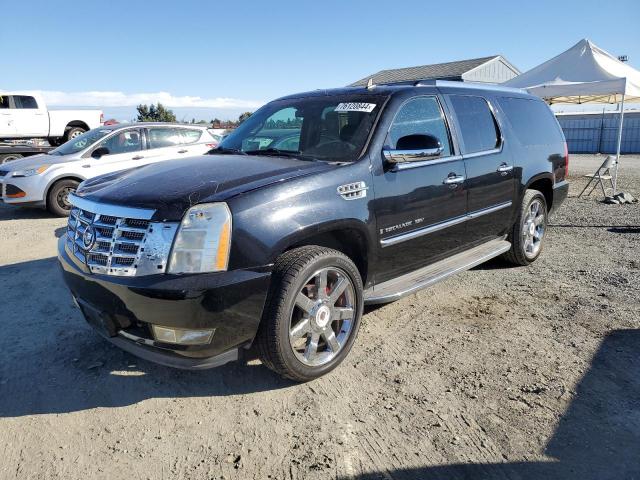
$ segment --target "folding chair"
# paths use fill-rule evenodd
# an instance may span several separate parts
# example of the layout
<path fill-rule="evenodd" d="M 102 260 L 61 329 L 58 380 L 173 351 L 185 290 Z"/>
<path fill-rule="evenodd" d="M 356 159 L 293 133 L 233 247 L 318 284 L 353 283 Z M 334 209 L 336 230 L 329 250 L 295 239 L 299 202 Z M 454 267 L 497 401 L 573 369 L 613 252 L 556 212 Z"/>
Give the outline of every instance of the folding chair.
<path fill-rule="evenodd" d="M 606 188 L 611 188 L 612 194 L 614 193 L 613 178 L 610 170 L 613 168 L 617 168 L 617 156 L 613 155 L 609 155 L 605 159 L 601 166 L 597 169 L 595 173 L 585 175 L 583 176 L 591 179 L 577 197 L 582 196 L 589 186 L 593 183 L 592 187 L 587 194 L 588 197 L 599 184 L 602 189 L 603 195 L 607 198 Z M 611 186 L 605 188 L 605 184 L 604 181 L 609 181 Z"/>

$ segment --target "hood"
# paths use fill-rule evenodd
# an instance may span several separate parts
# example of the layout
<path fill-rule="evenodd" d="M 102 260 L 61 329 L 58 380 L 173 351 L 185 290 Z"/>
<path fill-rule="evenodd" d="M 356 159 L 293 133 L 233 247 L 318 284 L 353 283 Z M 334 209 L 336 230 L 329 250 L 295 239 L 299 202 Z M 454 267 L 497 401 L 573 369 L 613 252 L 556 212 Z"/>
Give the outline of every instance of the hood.
<path fill-rule="evenodd" d="M 304 161 L 291 158 L 265 156 L 223 155 L 215 154 L 161 162 L 98 177 L 83 182 L 77 191 L 77 195 L 101 203 L 156 210 L 155 220 L 180 220 L 189 207 L 199 203 L 223 201 L 235 195 L 300 176 L 329 170 L 337 167 L 324 162 Z"/>
<path fill-rule="evenodd" d="M 77 157 L 69 155 L 62 156 L 42 154 L 38 154 L 17 160 L 14 160 L 1 165 L 0 169 L 7 171 L 11 171 L 24 170 L 37 167 L 46 164 L 51 165 L 69 162 L 77 159 Z"/>

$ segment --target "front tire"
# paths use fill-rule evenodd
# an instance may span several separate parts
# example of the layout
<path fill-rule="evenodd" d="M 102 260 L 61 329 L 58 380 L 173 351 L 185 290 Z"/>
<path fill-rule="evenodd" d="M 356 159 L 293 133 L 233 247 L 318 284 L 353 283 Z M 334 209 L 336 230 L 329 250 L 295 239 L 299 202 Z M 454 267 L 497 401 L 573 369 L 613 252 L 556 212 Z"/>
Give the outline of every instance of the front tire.
<path fill-rule="evenodd" d="M 71 205 L 68 200 L 68 195 L 76 190 L 79 183 L 78 181 L 68 179 L 66 180 L 60 180 L 52 185 L 47 195 L 47 210 L 54 215 L 59 216 L 68 216 L 71 209 Z"/>
<path fill-rule="evenodd" d="M 297 381 L 304 382 L 320 377 L 337 367 L 348 354 L 356 338 L 363 312 L 363 286 L 359 271 L 351 260 L 340 252 L 328 248 L 316 246 L 306 246 L 289 251 L 280 256 L 275 263 L 270 289 L 256 340 L 258 354 L 264 364 L 284 377 Z"/>
<path fill-rule="evenodd" d="M 542 250 L 545 235 L 548 221 L 548 211 L 545 197 L 539 190 L 527 189 L 524 195 L 518 216 L 509 234 L 507 239 L 511 244 L 511 249 L 503 255 L 506 260 L 515 265 L 526 266 L 535 261 L 539 256 Z"/>

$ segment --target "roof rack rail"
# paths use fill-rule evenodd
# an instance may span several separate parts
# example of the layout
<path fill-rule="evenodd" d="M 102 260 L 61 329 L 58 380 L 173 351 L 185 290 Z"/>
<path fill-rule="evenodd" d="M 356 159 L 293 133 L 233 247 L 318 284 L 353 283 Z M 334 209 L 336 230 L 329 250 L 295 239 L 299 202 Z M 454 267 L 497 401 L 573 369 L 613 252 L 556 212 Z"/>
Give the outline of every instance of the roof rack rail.
<path fill-rule="evenodd" d="M 503 86 L 499 84 L 484 83 L 478 82 L 468 82 L 444 80 L 432 79 L 426 80 L 418 80 L 413 83 L 414 86 L 425 86 L 446 87 L 470 89 L 477 89 L 498 91 L 520 93 L 529 93 L 524 89 Z"/>

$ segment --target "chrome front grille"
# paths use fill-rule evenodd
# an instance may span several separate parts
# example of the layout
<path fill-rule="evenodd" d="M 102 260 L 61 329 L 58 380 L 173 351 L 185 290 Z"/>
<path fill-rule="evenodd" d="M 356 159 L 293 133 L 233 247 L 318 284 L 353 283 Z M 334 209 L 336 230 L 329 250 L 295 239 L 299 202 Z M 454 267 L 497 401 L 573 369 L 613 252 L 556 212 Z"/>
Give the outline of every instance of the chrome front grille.
<path fill-rule="evenodd" d="M 105 215 L 76 207 L 73 207 L 70 213 L 67 230 L 67 237 L 68 247 L 76 257 L 85 263 L 93 273 L 129 276 L 135 275 L 140 255 L 144 250 L 144 244 L 146 236 L 151 224 L 149 220 L 142 219 L 117 217 L 110 215 Z"/>
<path fill-rule="evenodd" d="M 121 276 L 137 276 L 164 273 L 166 267 L 171 246 L 178 224 L 166 222 L 151 222 L 153 211 L 102 204 L 90 201 L 72 194 L 69 198 L 73 206 L 69 216 L 66 237 L 66 250 L 87 266 L 92 273 Z"/>

